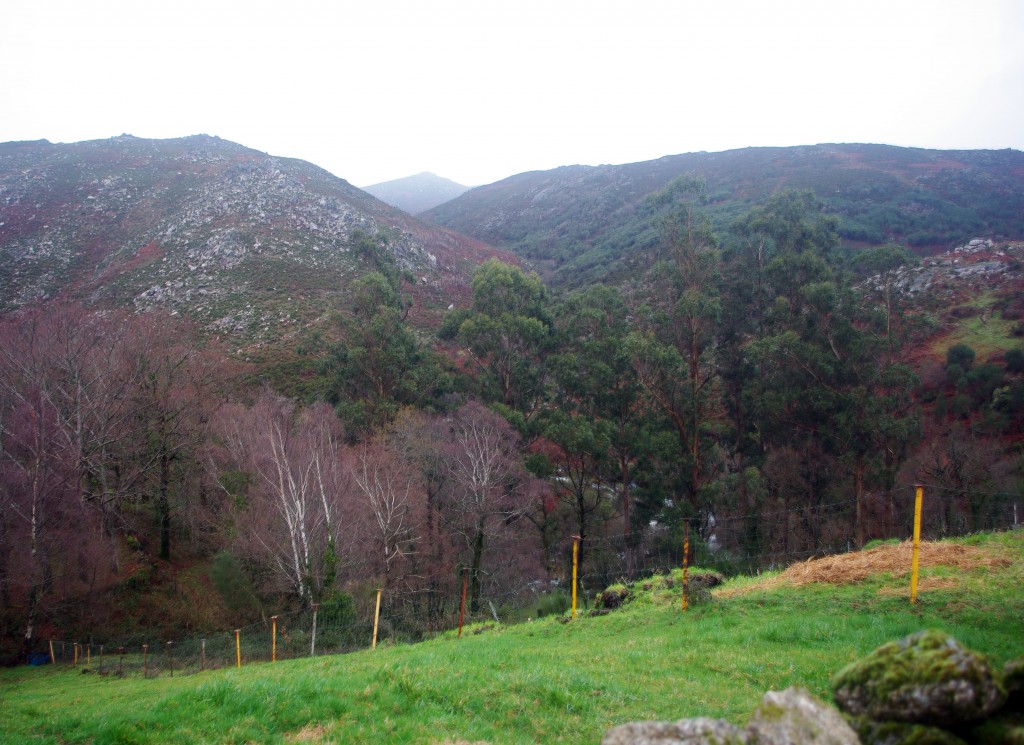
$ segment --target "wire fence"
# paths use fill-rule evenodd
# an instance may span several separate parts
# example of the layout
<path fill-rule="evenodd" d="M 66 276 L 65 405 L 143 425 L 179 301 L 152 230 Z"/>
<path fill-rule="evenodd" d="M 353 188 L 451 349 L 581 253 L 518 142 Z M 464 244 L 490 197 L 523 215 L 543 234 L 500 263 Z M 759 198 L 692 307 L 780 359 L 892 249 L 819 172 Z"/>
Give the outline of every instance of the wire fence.
<path fill-rule="evenodd" d="M 550 547 L 549 574 L 511 587 L 484 581 L 476 611 L 464 606 L 462 574 L 433 589 L 411 595 L 391 594 L 376 616 L 374 604 L 326 604 L 266 618 L 262 622 L 199 637 L 159 639 L 141 635 L 113 639 L 94 634 L 84 641 L 52 640 L 44 660 L 102 675 L 158 677 L 190 674 L 253 663 L 347 653 L 379 644 L 389 645 L 417 641 L 456 626 L 464 610 L 467 623 L 506 622 L 565 612 L 568 608 L 573 564 L 574 537 L 568 536 Z M 748 514 L 705 514 L 687 524 L 688 565 L 732 574 L 782 568 L 793 562 L 855 550 L 852 515 L 859 507 L 853 499 L 791 508 L 785 505 Z M 578 543 L 577 592 L 581 610 L 591 610 L 599 593 L 613 583 L 631 581 L 681 568 L 684 561 L 683 529 L 652 526 L 641 535 L 585 536 Z M 975 491 L 927 486 L 920 538 L 928 540 L 1021 528 L 1024 502 L 1020 493 Z M 872 538 L 906 540 L 913 534 L 914 486 L 903 487 L 890 494 L 861 500 L 861 519 L 870 521 Z"/>

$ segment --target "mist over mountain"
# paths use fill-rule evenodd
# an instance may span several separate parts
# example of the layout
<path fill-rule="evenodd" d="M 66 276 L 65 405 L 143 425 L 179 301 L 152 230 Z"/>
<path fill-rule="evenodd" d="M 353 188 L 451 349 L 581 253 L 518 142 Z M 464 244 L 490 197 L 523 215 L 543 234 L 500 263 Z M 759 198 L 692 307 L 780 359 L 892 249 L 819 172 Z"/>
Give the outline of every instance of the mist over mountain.
<path fill-rule="evenodd" d="M 428 172 L 424 172 L 419 174 L 364 187 L 364 191 L 393 206 L 415 215 L 447 202 L 463 194 L 471 188 Z"/>
<path fill-rule="evenodd" d="M 572 166 L 520 174 L 472 191 L 424 213 L 423 217 L 483 241 L 510 249 L 531 261 L 549 281 L 574 287 L 630 274 L 642 263 L 642 255 L 659 241 L 653 225 L 661 210 L 649 196 L 684 175 L 694 175 L 706 183 L 706 199 L 701 208 L 721 235 L 733 221 L 770 196 L 786 189 L 812 190 L 823 203 L 825 211 L 838 215 L 840 235 L 849 244 L 873 245 L 897 241 L 924 255 L 948 250 L 976 236 L 1011 239 L 1024 238 L 1024 153 L 1013 150 L 944 151 L 863 144 L 829 144 L 797 147 L 751 148 L 714 153 L 705 152 L 668 156 L 652 161 L 620 165 Z"/>
<path fill-rule="evenodd" d="M 363 237 L 383 246 L 403 271 L 413 278 L 414 313 L 428 322 L 450 304 L 468 296 L 468 276 L 474 266 L 498 252 L 476 241 L 419 221 L 308 162 L 271 156 L 219 138 L 201 135 L 163 141 L 124 137 L 62 145 L 44 141 L 0 143 L 0 310 L 7 311 L 57 295 L 141 309 L 158 306 L 194 319 L 207 328 L 249 340 L 272 339 L 320 322 L 352 281 L 372 267 L 358 248 Z"/>

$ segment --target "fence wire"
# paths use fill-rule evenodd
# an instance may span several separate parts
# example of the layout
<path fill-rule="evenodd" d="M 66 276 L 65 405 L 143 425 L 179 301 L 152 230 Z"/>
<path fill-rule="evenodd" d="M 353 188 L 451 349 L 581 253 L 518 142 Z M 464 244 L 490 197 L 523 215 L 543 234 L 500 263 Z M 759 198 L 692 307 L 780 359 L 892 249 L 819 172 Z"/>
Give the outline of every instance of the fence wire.
<path fill-rule="evenodd" d="M 155 677 L 183 675 L 253 663 L 346 653 L 370 647 L 374 637 L 373 612 L 327 606 L 280 614 L 251 625 L 198 637 L 163 639 L 143 635 L 115 638 L 93 635 L 83 641 L 51 640 L 48 651 L 51 662 L 102 675 Z M 782 568 L 793 562 L 855 550 L 853 532 L 854 499 L 745 514 L 704 514 L 690 521 L 689 565 L 730 574 Z M 587 535 L 579 543 L 578 597 L 581 609 L 591 608 L 598 593 L 610 584 L 670 572 L 683 564 L 682 530 L 652 527 L 641 535 Z M 921 539 L 932 540 L 976 533 L 1019 529 L 1024 501 L 1019 493 L 972 491 L 926 485 Z M 566 610 L 571 589 L 573 537 L 566 537 L 551 547 L 553 572 L 517 587 L 501 587 L 485 581 L 477 611 L 466 610 L 466 624 L 520 620 Z M 458 625 L 462 579 L 454 578 L 442 587 L 389 598 L 382 607 L 375 636 L 379 645 L 414 642 Z M 862 499 L 862 517 L 870 517 L 873 539 L 909 539 L 913 530 L 913 486 L 902 487 L 890 494 Z"/>

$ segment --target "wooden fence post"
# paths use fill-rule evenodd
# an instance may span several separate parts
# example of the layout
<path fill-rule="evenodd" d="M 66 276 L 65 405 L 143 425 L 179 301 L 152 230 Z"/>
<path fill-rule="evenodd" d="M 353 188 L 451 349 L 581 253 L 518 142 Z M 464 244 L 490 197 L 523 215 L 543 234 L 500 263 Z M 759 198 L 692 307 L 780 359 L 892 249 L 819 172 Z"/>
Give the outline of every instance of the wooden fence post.
<path fill-rule="evenodd" d="M 380 610 L 382 589 L 378 588 L 377 593 L 375 614 L 373 630 L 372 649 L 375 649 L 377 644 L 378 626 Z"/>
<path fill-rule="evenodd" d="M 469 567 L 464 567 L 464 579 L 461 597 L 459 620 L 459 625 L 457 638 L 461 638 L 463 628 L 465 607 L 466 603 L 468 584 Z"/>

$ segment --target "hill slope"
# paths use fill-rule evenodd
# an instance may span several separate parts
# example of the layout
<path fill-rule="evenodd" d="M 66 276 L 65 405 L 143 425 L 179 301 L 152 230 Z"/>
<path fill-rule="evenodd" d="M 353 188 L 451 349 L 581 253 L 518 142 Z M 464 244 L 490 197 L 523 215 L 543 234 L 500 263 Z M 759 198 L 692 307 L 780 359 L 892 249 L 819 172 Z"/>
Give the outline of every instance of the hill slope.
<path fill-rule="evenodd" d="M 471 188 L 428 172 L 424 172 L 416 175 L 363 187 L 365 191 L 393 206 L 415 215 L 442 204 L 463 194 Z"/>
<path fill-rule="evenodd" d="M 0 312 L 58 294 L 141 309 L 158 306 L 192 317 L 207 327 L 245 341 L 275 339 L 300 326 L 317 322 L 349 283 L 368 268 L 367 260 L 357 249 L 361 235 L 383 243 L 399 265 L 416 276 L 417 311 L 426 315 L 466 296 L 470 269 L 497 251 L 476 241 L 418 221 L 310 163 L 267 155 L 221 139 L 204 135 L 168 140 L 145 140 L 129 136 L 67 145 L 25 141 L 0 145 Z"/>
<path fill-rule="evenodd" d="M 428 219 L 529 258 L 556 283 L 577 286 L 625 273 L 629 259 L 654 244 L 658 237 L 652 226 L 658 211 L 646 197 L 681 176 L 691 173 L 706 180 L 708 202 L 704 209 L 719 232 L 766 197 L 783 189 L 811 189 L 825 204 L 827 210 L 840 216 L 840 233 L 847 241 L 880 244 L 890 240 L 906 243 L 924 253 L 949 249 L 977 236 L 1024 239 L 1024 153 L 1017 151 L 942 151 L 874 145 L 838 144 L 782 148 L 752 148 L 715 153 L 691 153 L 626 165 L 568 166 L 548 171 L 524 173 L 469 192 L 424 214 Z"/>
<path fill-rule="evenodd" d="M 607 727 L 634 720 L 709 716 L 741 723 L 767 690 L 800 685 L 826 700 L 830 698 L 830 678 L 837 670 L 880 645 L 925 628 L 943 629 L 999 666 L 1024 653 L 1019 621 L 1024 608 L 1018 588 L 1024 577 L 1024 542 L 1019 531 L 944 542 L 957 562 L 923 563 L 919 605 L 907 603 L 907 577 L 890 575 L 887 565 L 851 583 L 825 576 L 812 583 L 779 582 L 767 589 L 760 578 L 736 579 L 715 592 L 713 601 L 679 611 L 678 577 L 655 577 L 635 588 L 634 599 L 621 609 L 601 617 L 551 618 L 509 627 L 478 624 L 457 640 L 452 632 L 427 643 L 380 648 L 355 654 L 232 667 L 191 676 L 144 680 L 81 674 L 78 670 L 27 668 L 0 672 L 4 694 L 5 726 L 0 741 L 52 743 L 70 741 L 153 743 L 223 742 L 395 742 L 432 744 L 463 742 L 517 743 L 536 742 L 598 743 Z M 234 651 L 233 636 L 215 642 Z"/>

